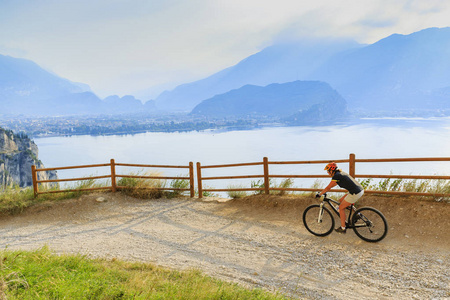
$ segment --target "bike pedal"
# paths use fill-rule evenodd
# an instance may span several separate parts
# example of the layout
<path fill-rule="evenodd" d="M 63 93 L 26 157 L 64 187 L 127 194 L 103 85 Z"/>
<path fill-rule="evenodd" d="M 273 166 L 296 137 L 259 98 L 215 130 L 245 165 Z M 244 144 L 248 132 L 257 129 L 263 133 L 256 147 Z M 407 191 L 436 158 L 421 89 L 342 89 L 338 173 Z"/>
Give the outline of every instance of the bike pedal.
<path fill-rule="evenodd" d="M 342 229 L 341 227 L 337 227 L 339 228 L 335 229 L 336 232 L 344 234 L 346 233 L 346 229 Z"/>

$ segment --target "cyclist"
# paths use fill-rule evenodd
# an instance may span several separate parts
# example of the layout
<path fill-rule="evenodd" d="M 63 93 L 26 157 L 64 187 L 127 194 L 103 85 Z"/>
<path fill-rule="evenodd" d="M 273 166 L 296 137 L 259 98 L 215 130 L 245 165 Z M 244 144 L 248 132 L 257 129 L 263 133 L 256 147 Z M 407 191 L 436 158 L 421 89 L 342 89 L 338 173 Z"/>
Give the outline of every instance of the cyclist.
<path fill-rule="evenodd" d="M 316 198 L 321 196 L 337 185 L 345 189 L 349 192 L 339 199 L 340 204 L 339 206 L 339 210 L 341 225 L 342 226 L 334 230 L 339 233 L 346 233 L 346 225 L 345 218 L 346 220 L 345 208 L 346 208 L 360 199 L 364 195 L 364 190 L 362 186 L 352 177 L 348 174 L 337 167 L 336 163 L 331 162 L 324 168 L 327 172 L 332 178 L 328 186 L 319 193 L 316 194 Z"/>

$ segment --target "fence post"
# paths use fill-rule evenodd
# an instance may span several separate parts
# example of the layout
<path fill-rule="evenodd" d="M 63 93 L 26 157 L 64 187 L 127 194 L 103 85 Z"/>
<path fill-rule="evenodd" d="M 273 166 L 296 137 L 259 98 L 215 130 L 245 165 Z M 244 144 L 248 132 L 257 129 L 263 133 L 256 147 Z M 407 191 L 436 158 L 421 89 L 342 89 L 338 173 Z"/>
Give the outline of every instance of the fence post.
<path fill-rule="evenodd" d="M 197 162 L 197 171 L 198 187 L 198 197 L 201 198 L 203 197 L 202 182 L 201 171 L 201 167 L 200 162 Z"/>
<path fill-rule="evenodd" d="M 269 175 L 268 158 L 266 157 L 263 158 L 264 170 L 264 180 L 265 194 L 268 195 L 269 193 Z"/>
<path fill-rule="evenodd" d="M 37 177 L 36 166 L 34 165 L 31 166 L 32 172 L 33 189 L 34 191 L 34 198 L 36 198 L 38 194 L 38 190 Z"/>
<path fill-rule="evenodd" d="M 112 192 L 116 192 L 116 180 L 115 167 L 115 163 L 114 159 L 112 159 L 110 160 L 111 166 L 111 188 Z"/>
<path fill-rule="evenodd" d="M 190 196 L 192 199 L 195 195 L 194 184 L 194 167 L 193 162 L 189 162 L 189 166 L 190 184 Z"/>
<path fill-rule="evenodd" d="M 355 172 L 356 168 L 355 163 L 355 154 L 351 153 L 349 156 L 349 172 L 350 176 L 355 177 Z"/>

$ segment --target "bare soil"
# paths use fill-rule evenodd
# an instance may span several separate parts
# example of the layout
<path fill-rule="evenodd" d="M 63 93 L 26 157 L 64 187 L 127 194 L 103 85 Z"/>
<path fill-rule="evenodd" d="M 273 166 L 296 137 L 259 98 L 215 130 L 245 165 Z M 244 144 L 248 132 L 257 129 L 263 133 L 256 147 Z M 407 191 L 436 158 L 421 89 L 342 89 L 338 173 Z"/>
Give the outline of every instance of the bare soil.
<path fill-rule="evenodd" d="M 201 200 L 193 198 L 175 199 L 142 200 L 129 197 L 119 193 L 96 193 L 69 200 L 37 205 L 16 216 L 1 216 L 0 221 L 0 248 L 32 250 L 47 245 L 57 253 L 78 253 L 92 257 L 148 262 L 176 269 L 196 268 L 214 277 L 252 287 L 258 287 L 279 292 L 289 297 L 305 299 L 357 299 L 366 298 L 389 299 L 450 299 L 450 204 L 438 202 L 403 198 L 364 196 L 357 206 L 372 206 L 383 212 L 389 222 L 389 232 L 386 238 L 378 243 L 368 243 L 361 240 L 350 230 L 344 236 L 334 233 L 324 238 L 316 237 L 307 232 L 302 223 L 302 213 L 309 204 L 317 203 L 317 199 L 282 196 L 256 196 L 235 200 L 209 198 Z"/>

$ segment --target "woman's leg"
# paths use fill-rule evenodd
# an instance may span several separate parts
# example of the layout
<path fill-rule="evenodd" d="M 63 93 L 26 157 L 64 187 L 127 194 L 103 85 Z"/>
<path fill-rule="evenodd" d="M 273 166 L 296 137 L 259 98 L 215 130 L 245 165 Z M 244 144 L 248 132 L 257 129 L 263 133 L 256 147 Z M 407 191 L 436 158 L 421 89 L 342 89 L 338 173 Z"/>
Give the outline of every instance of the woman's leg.
<path fill-rule="evenodd" d="M 345 225 L 346 216 L 345 209 L 352 204 L 345 201 L 345 197 L 348 195 L 344 195 L 339 201 L 340 201 L 339 210 L 340 217 L 341 223 L 341 227 L 343 228 L 347 227 Z"/>

